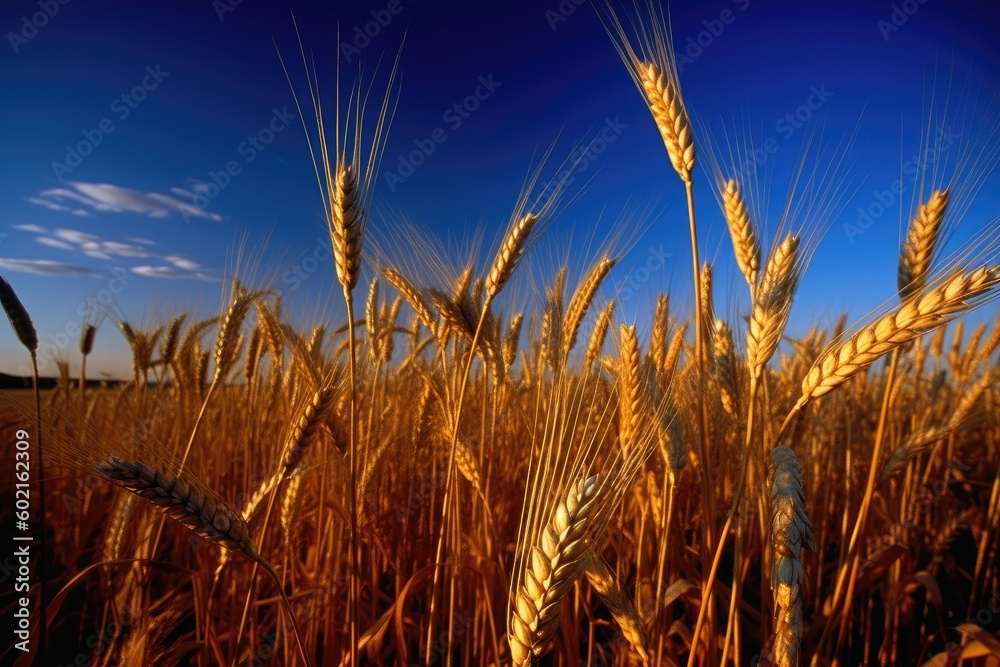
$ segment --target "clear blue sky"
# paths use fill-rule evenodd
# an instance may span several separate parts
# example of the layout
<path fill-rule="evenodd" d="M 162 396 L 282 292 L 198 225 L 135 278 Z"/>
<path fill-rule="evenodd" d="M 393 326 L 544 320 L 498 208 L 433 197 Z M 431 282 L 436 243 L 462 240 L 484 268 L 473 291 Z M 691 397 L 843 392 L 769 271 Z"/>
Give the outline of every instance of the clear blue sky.
<path fill-rule="evenodd" d="M 399 101 L 374 195 L 376 211 L 368 238 L 406 259 L 406 244 L 384 220 L 406 215 L 453 249 L 480 231 L 489 247 L 507 220 L 523 180 L 542 151 L 556 140 L 549 172 L 585 138 L 606 137 L 569 186 L 574 201 L 562 206 L 527 261 L 543 275 L 565 259 L 591 261 L 620 213 L 651 205 L 656 210 L 613 274 L 627 318 L 645 322 L 657 291 L 671 289 L 679 310 L 690 304 L 690 263 L 684 195 L 647 110 L 589 2 L 450 3 L 391 0 L 319 3 L 248 0 L 123 2 L 6 0 L 0 9 L 0 74 L 5 104 L 0 105 L 0 273 L 16 288 L 39 329 L 47 375 L 57 353 L 79 368 L 77 332 L 89 300 L 112 301 L 111 317 L 141 324 L 185 311 L 216 312 L 235 268 L 252 283 L 267 280 L 284 294 L 287 311 L 303 323 L 342 317 L 334 272 L 326 251 L 321 204 L 303 133 L 277 53 L 285 57 L 298 93 L 307 90 L 292 18 L 293 11 L 332 110 L 339 31 L 344 79 L 352 78 L 360 61 L 384 74 L 405 36 L 400 71 Z M 1000 173 L 995 169 L 1000 81 L 1000 9 L 990 2 L 688 0 L 673 2 L 670 9 L 684 95 L 699 128 L 697 190 L 703 257 L 716 262 L 717 307 L 732 319 L 747 289 L 734 270 L 728 238 L 716 202 L 709 135 L 724 171 L 730 172 L 727 144 L 769 149 L 750 188 L 758 193 L 757 212 L 769 235 L 775 230 L 795 165 L 826 170 L 839 143 L 848 142 L 831 201 L 803 200 L 811 210 L 790 224 L 826 228 L 801 287 L 792 318 L 793 333 L 813 322 L 829 326 L 843 310 L 858 318 L 894 294 L 900 227 L 920 189 L 907 165 L 921 149 L 921 136 L 947 128 L 932 173 L 949 177 L 954 164 L 969 158 L 953 246 L 1000 214 Z M 126 375 L 125 347 L 117 328 L 105 321 L 89 369 Z M 10 333 L 0 336 L 0 372 L 23 371 L 24 353 Z M 445 139 L 410 172 L 400 164 L 436 132 Z M 219 177 L 230 162 L 235 176 Z"/>

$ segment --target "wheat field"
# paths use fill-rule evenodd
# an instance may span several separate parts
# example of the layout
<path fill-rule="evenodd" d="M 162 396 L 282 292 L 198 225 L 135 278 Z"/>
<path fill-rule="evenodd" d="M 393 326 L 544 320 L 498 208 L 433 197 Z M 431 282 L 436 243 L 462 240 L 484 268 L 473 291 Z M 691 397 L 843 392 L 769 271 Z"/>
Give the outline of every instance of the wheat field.
<path fill-rule="evenodd" d="M 792 337 L 786 331 L 799 284 L 822 234 L 793 226 L 769 235 L 754 216 L 756 183 L 745 182 L 712 157 L 688 115 L 664 15 L 649 7 L 633 22 L 608 12 L 605 24 L 668 155 L 663 179 L 688 205 L 694 292 L 653 295 L 651 312 L 629 312 L 604 289 L 619 257 L 608 253 L 548 275 L 536 307 L 522 311 L 503 298 L 528 270 L 538 240 L 566 194 L 559 185 L 540 196 L 530 178 L 485 266 L 459 265 L 451 282 L 395 266 L 370 248 L 378 165 L 392 118 L 394 68 L 379 99 L 363 106 L 326 99 L 311 85 L 297 95 L 309 127 L 332 253 L 327 289 L 345 304 L 345 318 L 304 328 L 286 316 L 280 295 L 266 279 L 240 275 L 227 286 L 218 316 L 199 321 L 193 310 L 163 321 L 88 323 L 80 339 L 81 378 L 71 378 L 67 364 L 54 390 L 4 392 L 0 414 L 5 453 L 27 428 L 33 445 L 35 496 L 44 502 L 44 635 L 36 608 L 33 631 L 48 643 L 44 665 L 879 665 L 1000 665 L 1000 427 L 998 423 L 1000 236 L 995 222 L 950 256 L 941 250 L 945 230 L 961 223 L 952 173 L 933 183 L 912 212 L 899 252 L 897 285 L 885 289 L 885 306 L 865 319 Z M 116 386 L 81 383 L 96 336 L 122 336 L 131 351 L 132 378 Z M 39 346 L 28 304 L 3 280 L 0 299 L 27 357 Z M 706 260 L 697 222 L 712 206 L 725 222 L 734 253 Z M 740 312 L 713 288 L 713 263 L 734 263 L 748 307 Z M 713 181 L 718 201 L 694 201 L 696 180 Z M 11 648 L 0 659 L 6 664 L 32 664 Z M 16 604 L 5 588 L 2 607 Z"/>

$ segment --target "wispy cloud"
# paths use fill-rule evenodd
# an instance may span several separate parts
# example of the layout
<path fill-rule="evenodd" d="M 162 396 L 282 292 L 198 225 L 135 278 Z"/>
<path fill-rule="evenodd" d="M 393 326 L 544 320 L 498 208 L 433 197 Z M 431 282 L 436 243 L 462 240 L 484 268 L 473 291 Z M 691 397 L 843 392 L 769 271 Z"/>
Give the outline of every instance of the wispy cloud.
<path fill-rule="evenodd" d="M 62 228 L 52 229 L 32 224 L 20 224 L 11 227 L 35 235 L 36 242 L 47 247 L 75 253 L 82 256 L 105 261 L 118 258 L 146 260 L 145 264 L 129 269 L 138 275 L 157 278 L 185 278 L 215 281 L 204 266 L 194 260 L 175 253 L 157 252 L 155 242 L 139 238 L 128 238 L 123 241 L 105 239 L 93 233 L 74 229 Z M 44 260 L 24 260 L 30 268 L 40 263 L 55 266 L 73 266 Z M 149 260 L 160 260 L 165 266 L 150 265 Z M 45 271 L 46 275 L 56 275 L 57 270 Z M 11 270 L 30 270 L 10 266 Z"/>
<path fill-rule="evenodd" d="M 143 276 L 152 278 L 175 279 L 197 279 L 207 281 L 216 282 L 220 279 L 198 272 L 193 272 L 183 271 L 168 267 L 162 266 L 150 266 L 144 265 L 132 267 L 130 272 Z"/>
<path fill-rule="evenodd" d="M 171 192 L 184 200 L 163 193 L 139 191 L 111 184 L 68 182 L 66 187 L 53 188 L 42 191 L 36 196 L 26 199 L 31 203 L 54 210 L 81 215 L 90 215 L 94 212 L 107 213 L 132 213 L 154 218 L 167 218 L 179 214 L 186 219 L 199 218 L 221 222 L 222 216 L 194 205 L 195 193 L 179 188 L 171 188 Z"/>
<path fill-rule="evenodd" d="M 37 260 L 6 258 L 0 258 L 0 267 L 14 271 L 50 276 L 66 276 L 70 275 L 92 277 L 101 277 L 99 273 L 83 267 L 50 260 Z"/>

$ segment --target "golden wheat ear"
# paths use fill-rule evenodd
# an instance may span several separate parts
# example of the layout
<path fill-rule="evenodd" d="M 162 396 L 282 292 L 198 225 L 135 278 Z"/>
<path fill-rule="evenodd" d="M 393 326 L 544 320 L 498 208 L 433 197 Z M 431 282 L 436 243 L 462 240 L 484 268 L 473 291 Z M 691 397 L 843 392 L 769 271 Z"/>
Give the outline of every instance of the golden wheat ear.
<path fill-rule="evenodd" d="M 950 190 L 941 191 L 937 190 L 932 193 L 927 202 L 920 205 L 908 228 L 907 236 L 900 253 L 897 275 L 898 292 L 901 299 L 905 300 L 917 294 L 923 289 L 932 264 L 950 196 Z"/>
<path fill-rule="evenodd" d="M 529 546 L 509 625 L 509 641 L 513 664 L 519 666 L 530 665 L 533 657 L 541 655 L 557 627 L 563 600 L 581 573 L 585 556 L 590 547 L 591 527 L 603 484 L 599 476 L 595 475 L 572 485 L 567 494 L 556 506 L 547 525 L 543 527 L 537 542 Z"/>
<path fill-rule="evenodd" d="M 100 473 L 112 482 L 147 500 L 168 516 L 210 542 L 216 543 L 228 549 L 240 551 L 256 562 L 260 557 L 252 540 L 246 522 L 219 498 L 210 492 L 202 490 L 178 477 L 173 477 L 154 469 L 140 461 L 128 461 L 115 456 L 108 461 L 95 466 Z"/>
<path fill-rule="evenodd" d="M 995 289 L 1000 282 L 1000 266 L 972 269 L 958 269 L 916 298 L 910 299 L 839 345 L 830 348 L 813 366 L 803 381 L 798 407 L 812 399 L 825 395 L 856 374 L 866 369 L 881 356 L 996 296 Z"/>

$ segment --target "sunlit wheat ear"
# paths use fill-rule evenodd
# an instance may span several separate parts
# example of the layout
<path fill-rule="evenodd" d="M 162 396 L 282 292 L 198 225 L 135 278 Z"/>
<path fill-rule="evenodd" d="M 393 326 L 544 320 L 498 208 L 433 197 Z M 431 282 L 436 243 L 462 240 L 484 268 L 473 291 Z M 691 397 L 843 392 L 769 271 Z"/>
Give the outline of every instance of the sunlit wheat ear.
<path fill-rule="evenodd" d="M 602 309 L 597 318 L 589 339 L 585 355 L 585 368 L 589 370 L 595 361 L 600 358 L 604 344 L 610 325 L 615 305 L 615 301 L 611 301 Z"/>
<path fill-rule="evenodd" d="M 495 297 L 503 288 L 522 258 L 527 246 L 528 239 L 532 230 L 538 221 L 538 216 L 528 212 L 511 226 L 494 260 L 485 282 L 486 293 L 491 298 Z"/>
<path fill-rule="evenodd" d="M 653 318 L 652 329 L 650 339 L 650 345 L 647 355 L 654 369 L 658 369 L 661 365 L 667 348 L 667 337 L 669 326 L 669 297 L 662 293 L 658 295 Z"/>
<path fill-rule="evenodd" d="M 317 390 L 296 421 L 286 442 L 282 460 L 283 475 L 288 476 L 297 468 L 308 449 L 315 443 L 319 436 L 321 423 L 335 396 L 334 387 L 329 385 Z"/>
<path fill-rule="evenodd" d="M 635 325 L 621 325 L 621 346 L 618 379 L 619 405 L 619 444 L 624 454 L 632 446 L 639 433 L 641 416 L 643 412 L 642 399 L 645 395 L 640 380 L 640 357 L 637 333 Z"/>
<path fill-rule="evenodd" d="M 857 373 L 862 371 L 882 355 L 953 319 L 959 314 L 984 302 L 1000 281 L 1000 266 L 991 268 L 984 267 L 969 271 L 959 269 L 917 298 L 908 300 L 896 309 L 824 354 L 813 366 L 803 381 L 802 394 L 797 404 L 799 408 L 811 399 L 825 395 Z"/>
<path fill-rule="evenodd" d="M 671 164 L 683 181 L 691 183 L 695 160 L 695 150 L 690 120 L 681 98 L 679 88 L 671 75 L 663 71 L 660 66 L 652 62 L 642 62 L 636 64 L 639 82 L 644 93 L 646 100 L 665 145 Z"/>
<path fill-rule="evenodd" d="M 251 305 L 254 301 L 265 293 L 264 291 L 248 292 L 238 281 L 234 281 L 232 299 L 229 307 L 220 322 L 214 353 L 214 358 L 216 366 L 213 381 L 224 380 L 232 370 L 238 358 L 240 351 L 239 341 L 242 327 Z"/>
<path fill-rule="evenodd" d="M 657 437 L 661 455 L 665 463 L 668 477 L 671 484 L 676 485 L 681 473 L 687 462 L 688 456 L 688 448 L 681 429 L 680 417 L 673 413 L 661 415 L 657 421 Z"/>
<path fill-rule="evenodd" d="M 907 236 L 900 253 L 897 277 L 899 297 L 905 300 L 919 293 L 923 288 L 930 271 L 950 195 L 950 190 L 941 191 L 937 190 L 932 193 L 927 202 L 919 206 L 917 213 L 911 221 L 908 229 Z"/>
<path fill-rule="evenodd" d="M 591 525 L 604 481 L 596 475 L 572 484 L 565 498 L 559 501 L 547 525 L 543 527 L 537 541 L 528 546 L 509 626 L 509 641 L 513 664 L 518 666 L 531 665 L 532 656 L 541 655 L 558 625 L 562 601 L 581 573 L 584 557 L 590 547 Z"/>
<path fill-rule="evenodd" d="M 793 296 L 799 280 L 799 236 L 790 233 L 771 254 L 758 287 L 753 293 L 752 306 L 747 335 L 747 364 L 752 376 L 761 372 L 776 350 L 789 317 Z"/>
<path fill-rule="evenodd" d="M 933 428 L 920 428 L 909 434 L 904 440 L 901 446 L 892 453 L 884 465 L 879 480 L 884 481 L 903 469 L 906 463 L 928 450 L 935 443 L 944 439 L 970 425 L 975 419 L 967 420 L 977 402 L 994 385 L 994 375 L 987 370 L 979 380 L 966 390 L 952 410 L 944 426 Z"/>
<path fill-rule="evenodd" d="M 97 470 L 114 483 L 149 501 L 165 514 L 190 529 L 203 538 L 232 550 L 242 551 L 253 560 L 260 559 L 250 535 L 248 527 L 244 520 L 222 501 L 209 492 L 194 487 L 180 478 L 171 477 L 138 461 L 130 462 L 113 456 L 109 462 L 96 465 Z"/>
<path fill-rule="evenodd" d="M 756 289 L 761 260 L 761 252 L 758 236 L 756 232 L 741 191 L 736 180 L 728 180 L 722 192 L 723 208 L 725 217 L 732 241 L 736 261 L 752 292 Z"/>
<path fill-rule="evenodd" d="M 578 287 L 567 306 L 563 328 L 563 355 L 566 356 L 574 347 L 577 341 L 579 330 L 584 319 L 591 306 L 599 288 L 617 261 L 604 257 L 588 274 Z"/>
<path fill-rule="evenodd" d="M 0 304 L 3 308 L 17 337 L 23 346 L 30 352 L 34 353 L 38 346 L 38 337 L 30 316 L 11 286 L 6 280 L 0 277 Z"/>
<path fill-rule="evenodd" d="M 358 173 L 354 165 L 337 164 L 330 195 L 330 208 L 329 228 L 338 280 L 345 289 L 349 291 L 355 287 L 360 274 L 363 222 L 363 208 L 359 193 Z"/>
<path fill-rule="evenodd" d="M 426 295 L 401 273 L 393 268 L 384 266 L 379 269 L 381 273 L 406 301 L 414 311 L 420 322 L 434 334 L 436 327 L 436 317 Z"/>
<path fill-rule="evenodd" d="M 618 624 L 622 634 L 641 658 L 644 664 L 649 664 L 649 655 L 647 649 L 649 638 L 634 601 L 626 595 L 617 577 L 600 555 L 590 552 L 586 558 L 584 572 L 588 580 Z"/>
<path fill-rule="evenodd" d="M 504 366 L 505 374 L 509 372 L 516 359 L 519 344 L 524 320 L 524 312 L 518 312 L 513 315 L 508 326 L 507 332 L 502 341 L 502 359 Z"/>
<path fill-rule="evenodd" d="M 160 363 L 166 366 L 172 362 L 180 344 L 180 334 L 187 318 L 187 314 L 183 314 L 173 319 L 167 329 L 166 335 L 161 344 L 160 351 Z"/>
<path fill-rule="evenodd" d="M 684 341 L 687 328 L 687 323 L 677 328 L 668 346 L 660 364 L 656 368 L 657 383 L 662 391 L 667 391 L 673 378 L 677 363 L 684 345 Z"/>
<path fill-rule="evenodd" d="M 802 588 L 804 573 L 800 558 L 802 547 L 813 549 L 812 528 L 805 507 L 801 469 L 794 452 L 786 446 L 777 446 L 771 452 L 771 467 L 770 474 L 771 546 L 773 554 L 771 585 L 775 608 L 775 626 L 772 651 L 773 664 L 783 667 L 797 667 L 799 663 L 799 646 L 802 629 Z"/>

